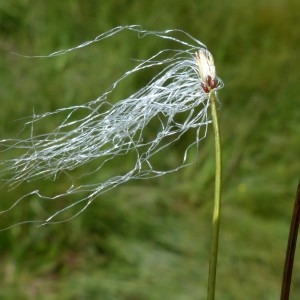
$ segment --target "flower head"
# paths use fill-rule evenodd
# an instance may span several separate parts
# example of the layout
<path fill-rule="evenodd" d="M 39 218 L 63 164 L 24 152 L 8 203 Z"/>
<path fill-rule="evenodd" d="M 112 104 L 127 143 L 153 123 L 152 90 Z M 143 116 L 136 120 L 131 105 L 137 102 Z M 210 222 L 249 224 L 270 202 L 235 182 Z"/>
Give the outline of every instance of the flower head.
<path fill-rule="evenodd" d="M 203 89 L 206 93 L 208 93 L 215 88 L 216 88 L 217 84 L 216 74 L 213 56 L 212 55 L 208 50 L 204 49 L 200 49 L 200 50 L 196 52 L 196 59 L 198 64 L 199 70 L 199 74 L 202 81 L 201 85 Z"/>

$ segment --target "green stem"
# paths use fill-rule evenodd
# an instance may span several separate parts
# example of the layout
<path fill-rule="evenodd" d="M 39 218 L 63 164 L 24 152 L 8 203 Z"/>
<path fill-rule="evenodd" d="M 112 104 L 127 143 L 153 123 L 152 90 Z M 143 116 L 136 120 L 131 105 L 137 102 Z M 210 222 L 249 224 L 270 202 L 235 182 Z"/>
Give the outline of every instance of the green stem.
<path fill-rule="evenodd" d="M 214 206 L 213 214 L 212 231 L 212 239 L 209 268 L 208 283 L 207 300 L 215 300 L 216 276 L 217 263 L 218 249 L 219 233 L 220 223 L 220 219 L 221 211 L 220 213 L 221 203 L 221 191 L 222 169 L 222 157 L 221 152 L 220 133 L 219 129 L 217 109 L 216 108 L 217 96 L 215 91 L 212 91 L 209 98 L 210 102 L 212 118 L 214 132 L 215 142 L 215 183 Z"/>

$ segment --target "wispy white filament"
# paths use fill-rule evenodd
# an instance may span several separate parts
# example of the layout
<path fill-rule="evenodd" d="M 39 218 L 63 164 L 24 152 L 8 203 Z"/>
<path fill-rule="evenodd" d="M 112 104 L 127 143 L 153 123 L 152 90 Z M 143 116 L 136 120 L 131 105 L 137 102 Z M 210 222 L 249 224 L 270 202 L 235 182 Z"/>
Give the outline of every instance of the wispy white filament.
<path fill-rule="evenodd" d="M 31 136 L 24 140 L 20 139 L 0 140 L 1 146 L 7 151 L 13 149 L 23 149 L 24 153 L 20 156 L 1 162 L 0 176 L 7 179 L 5 186 L 12 186 L 42 178 L 56 180 L 63 174 L 69 176 L 72 184 L 64 191 L 57 195 L 46 195 L 38 190 L 34 190 L 17 201 L 1 214 L 14 208 L 27 197 L 34 196 L 50 200 L 65 198 L 74 194 L 78 194 L 78 199 L 57 211 L 50 213 L 46 220 L 30 221 L 44 224 L 57 222 L 59 215 L 72 208 L 79 207 L 72 217 L 80 213 L 97 197 L 104 192 L 132 179 L 144 179 L 163 175 L 183 167 L 189 163 L 187 159 L 188 150 L 206 136 L 206 129 L 210 122 L 207 115 L 209 103 L 208 94 L 203 91 L 194 52 L 200 48 L 207 48 L 203 44 L 183 31 L 177 30 L 169 30 L 158 32 L 142 30 L 138 25 L 117 27 L 100 35 L 94 39 L 72 48 L 55 52 L 44 57 L 63 55 L 75 50 L 106 39 L 122 31 L 127 30 L 136 32 L 140 38 L 148 35 L 173 41 L 177 48 L 161 50 L 149 58 L 139 62 L 135 68 L 125 73 L 122 77 L 112 84 L 111 88 L 95 100 L 83 104 L 65 108 L 61 108 L 55 111 L 33 116 L 31 121 L 27 123 L 31 128 Z M 145 86 L 130 96 L 113 103 L 110 98 L 111 92 L 115 90 L 120 82 L 129 76 L 135 76 L 140 70 L 162 66 L 162 70 Z M 180 164 L 170 169 L 159 170 L 154 166 L 153 157 L 162 153 L 173 143 L 179 140 L 187 131 L 192 131 L 195 135 L 192 143 L 186 147 Z M 119 156 L 126 166 L 135 156 L 135 162 L 126 172 L 120 165 L 120 173 L 100 181 L 96 179 L 103 169 Z M 64 116 L 63 122 L 53 131 L 47 134 L 35 135 L 34 130 L 38 127 L 39 123 L 51 117 L 58 118 Z M 86 164 L 94 165 L 91 173 L 78 175 L 75 170 Z M 83 183 L 75 176 L 88 177 L 89 181 Z M 189 42 L 177 38 L 178 34 L 182 35 Z M 218 89 L 223 85 L 220 79 Z"/>

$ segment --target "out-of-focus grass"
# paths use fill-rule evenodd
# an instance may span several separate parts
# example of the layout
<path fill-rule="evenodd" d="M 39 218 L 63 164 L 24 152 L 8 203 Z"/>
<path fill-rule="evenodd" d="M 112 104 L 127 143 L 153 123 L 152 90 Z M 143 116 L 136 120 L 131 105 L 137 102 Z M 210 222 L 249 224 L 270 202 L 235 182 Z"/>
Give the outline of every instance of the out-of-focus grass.
<path fill-rule="evenodd" d="M 0 6 L 0 33 L 1 37 L 0 84 L 0 132 L 2 137 L 12 137 L 21 131 L 23 122 L 14 120 L 31 115 L 33 108 L 38 113 L 94 99 L 118 77 L 131 66 L 130 58 L 144 58 L 152 51 L 167 46 L 162 42 L 153 43 L 146 39 L 137 44 L 134 35 L 125 35 L 65 56 L 41 60 L 29 60 L 9 54 L 15 52 L 27 54 L 43 54 L 78 44 L 120 24 L 139 24 L 148 29 L 182 28 L 206 43 L 214 55 L 219 75 L 225 82 L 225 88 L 220 93 L 221 122 L 224 151 L 224 195 L 217 291 L 217 299 L 278 299 L 287 235 L 299 171 L 300 102 L 299 67 L 298 58 L 300 47 L 298 32 L 300 16 L 300 5 L 297 0 L 257 1 L 163 1 L 154 0 L 145 4 L 140 1 L 118 1 L 114 3 L 98 1 L 29 2 L 25 1 L 1 1 Z M 187 168 L 156 180 L 132 182 L 105 194 L 80 216 L 70 222 L 46 227 L 19 226 L 0 233 L 1 283 L 0 299 L 183 299 L 205 299 L 210 235 L 211 201 L 213 189 L 213 144 L 211 134 L 201 145 L 198 162 Z M 42 216 L 43 211 L 39 203 L 34 201 L 0 216 L 1 226 L 13 224 L 24 217 Z M 152 74 L 146 74 L 123 87 L 115 97 L 124 97 L 149 80 Z M 1 189 L 1 205 L 19 197 L 29 188 L 26 184 L 11 192 Z M 291 299 L 296 299 L 299 294 L 300 268 L 298 251 L 295 264 L 294 282 Z M 65 183 L 43 182 L 35 183 L 59 191 Z M 170 162 L 178 160 L 176 147 L 170 155 Z M 41 131 L 48 131 L 55 124 L 47 124 Z M 1 152 L 1 160 L 7 155 Z"/>

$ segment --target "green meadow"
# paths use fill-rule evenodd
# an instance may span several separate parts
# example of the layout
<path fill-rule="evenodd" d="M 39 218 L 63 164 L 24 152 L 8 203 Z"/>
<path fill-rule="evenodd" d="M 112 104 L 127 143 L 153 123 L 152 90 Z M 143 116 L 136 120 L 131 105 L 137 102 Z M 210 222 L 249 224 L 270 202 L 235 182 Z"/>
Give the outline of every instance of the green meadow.
<path fill-rule="evenodd" d="M 300 178 L 300 62 L 300 2 L 296 0 L 262 0 L 194 1 L 190 0 L 142 1 L 133 0 L 105 1 L 86 1 L 72 0 L 56 1 L 0 0 L 0 139 L 24 137 L 23 126 L 30 116 L 94 100 L 125 72 L 134 66 L 134 58 L 142 59 L 168 46 L 165 41 L 157 39 L 137 39 L 136 34 L 122 34 L 66 55 L 45 59 L 29 59 L 13 54 L 34 55 L 46 55 L 57 50 L 69 48 L 91 39 L 118 25 L 138 24 L 149 30 L 182 29 L 206 44 L 214 56 L 218 76 L 224 81 L 225 87 L 218 93 L 220 101 L 219 110 L 224 162 L 222 216 L 217 277 L 216 299 L 229 300 L 279 300 L 286 246 L 297 185 Z M 213 131 L 210 127 L 206 138 L 200 142 L 197 160 L 190 166 L 158 178 L 131 181 L 99 196 L 82 214 L 67 222 L 39 227 L 33 224 L 22 224 L 0 232 L 0 300 L 25 299 L 58 300 L 62 299 L 145 300 L 197 300 L 206 298 L 211 231 L 212 202 L 214 187 L 214 154 Z M 24 183 L 11 190 L 7 185 L 0 189 L 0 210 L 6 210 L 9 204 L 34 188 L 58 193 L 67 188 L 65 180 L 49 181 L 43 179 Z M 4 228 L 24 220 L 44 218 L 43 201 L 33 198 L 0 215 L 0 227 Z M 182 151 L 193 139 L 186 135 L 180 143 L 176 143 L 168 155 L 157 158 L 158 166 L 176 167 L 182 159 Z M 135 77 L 123 84 L 114 94 L 115 99 L 125 98 L 144 85 L 155 75 L 143 72 L 142 76 Z M 298 300 L 300 292 L 300 251 L 297 247 L 290 300 Z M 37 130 L 41 133 L 54 129 L 57 121 L 53 117 L 53 123 L 45 123 Z M 53 210 L 60 209 L 67 203 L 77 200 L 75 195 L 61 203 L 53 202 Z M 19 153 L 4 152 L 0 144 L 0 161 Z M 121 167 L 119 161 L 111 165 L 117 169 Z M 99 181 L 106 175 L 99 172 Z"/>

